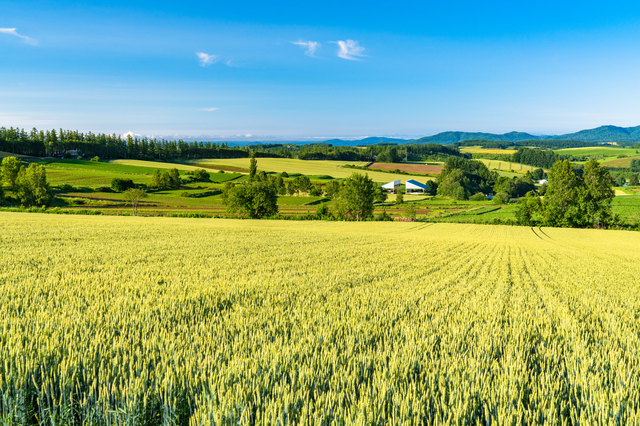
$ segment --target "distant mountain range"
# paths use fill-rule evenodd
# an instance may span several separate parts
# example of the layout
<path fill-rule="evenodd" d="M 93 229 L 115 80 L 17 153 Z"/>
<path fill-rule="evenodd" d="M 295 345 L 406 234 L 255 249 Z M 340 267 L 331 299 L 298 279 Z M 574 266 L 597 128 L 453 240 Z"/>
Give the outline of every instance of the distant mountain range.
<path fill-rule="evenodd" d="M 424 144 L 428 143 L 445 144 L 450 144 L 467 140 L 485 140 L 507 142 L 517 142 L 527 140 L 569 140 L 602 143 L 623 141 L 630 142 L 640 142 L 640 126 L 626 128 L 609 125 L 568 134 L 548 136 L 538 136 L 522 132 L 511 132 L 503 134 L 498 134 L 475 132 L 459 132 L 451 131 L 438 134 L 417 139 L 407 142 L 411 144 Z"/>
<path fill-rule="evenodd" d="M 592 129 L 583 130 L 573 133 L 558 135 L 535 135 L 524 132 L 512 132 L 500 134 L 476 132 L 449 131 L 416 139 L 406 139 L 386 137 L 369 137 L 361 139 L 317 139 L 313 141 L 307 140 L 289 140 L 276 137 L 252 140 L 232 139 L 221 140 L 204 136 L 189 138 L 185 140 L 206 140 L 227 143 L 232 146 L 241 146 L 271 144 L 290 144 L 300 145 L 323 144 L 331 144 L 335 146 L 365 146 L 385 143 L 408 144 L 424 144 L 431 143 L 447 145 L 468 140 L 484 140 L 500 142 L 517 142 L 535 140 L 562 140 L 598 143 L 619 142 L 640 142 L 640 126 L 632 127 L 620 127 L 608 125 Z"/>

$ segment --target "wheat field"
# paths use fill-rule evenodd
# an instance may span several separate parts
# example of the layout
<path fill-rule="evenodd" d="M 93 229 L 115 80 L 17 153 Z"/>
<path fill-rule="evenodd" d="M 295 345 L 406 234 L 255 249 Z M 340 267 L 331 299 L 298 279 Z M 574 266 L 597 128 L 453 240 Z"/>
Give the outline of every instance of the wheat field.
<path fill-rule="evenodd" d="M 366 170 L 346 168 L 342 167 L 347 164 L 364 167 L 368 162 L 348 161 L 299 160 L 298 159 L 276 158 L 257 158 L 257 167 L 259 171 L 283 173 L 281 172 L 294 173 L 298 173 L 311 176 L 323 175 L 330 176 L 334 178 L 346 178 L 352 175 L 353 173 L 366 174 L 375 182 L 386 183 L 398 179 L 405 181 L 412 177 L 407 175 Z M 199 164 L 207 164 L 215 168 L 215 165 L 249 168 L 249 158 L 240 158 L 238 159 L 205 159 L 195 161 Z"/>
<path fill-rule="evenodd" d="M 640 234 L 634 232 L 469 225 L 373 222 L 305 222 L 81 216 L 0 213 L 0 425 L 154 425 L 507 424 L 640 424 L 640 266 L 637 261 Z"/>

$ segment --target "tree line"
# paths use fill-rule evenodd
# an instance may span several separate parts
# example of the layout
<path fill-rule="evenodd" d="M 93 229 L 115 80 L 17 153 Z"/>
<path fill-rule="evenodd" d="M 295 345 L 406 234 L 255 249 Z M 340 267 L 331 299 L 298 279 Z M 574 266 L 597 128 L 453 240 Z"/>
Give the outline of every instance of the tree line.
<path fill-rule="evenodd" d="M 476 139 L 452 143 L 452 146 L 459 148 L 460 147 L 465 147 L 478 146 L 489 149 L 516 149 L 520 147 L 534 147 L 544 149 L 560 149 L 586 147 L 591 147 L 602 146 L 602 144 L 591 142 L 568 140 L 527 140 L 511 142 L 505 141 L 496 141 Z"/>
<path fill-rule="evenodd" d="M 230 147 L 225 143 L 175 141 L 171 140 L 131 136 L 123 137 L 113 134 L 98 134 L 64 130 L 63 129 L 46 131 L 34 129 L 28 133 L 23 129 L 0 127 L 0 151 L 10 152 L 14 154 L 39 157 L 52 156 L 57 153 L 62 156 L 69 155 L 67 151 L 79 151 L 87 157 L 97 157 L 105 159 L 125 159 L 158 160 L 211 158 L 246 158 L 250 155 L 248 149 Z M 260 156 L 277 156 L 265 151 L 258 154 Z"/>
<path fill-rule="evenodd" d="M 457 148 L 435 144 L 398 145 L 385 143 L 364 147 L 334 146 L 329 143 L 321 143 L 305 145 L 283 144 L 263 144 L 241 147 L 231 147 L 227 143 L 205 142 L 187 142 L 183 140 L 170 140 L 99 133 L 95 134 L 61 129 L 41 130 L 34 128 L 28 133 L 23 129 L 0 127 L 0 150 L 26 156 L 43 157 L 57 155 L 70 157 L 69 151 L 80 151 L 86 158 L 97 157 L 104 159 L 119 159 L 162 160 L 212 158 L 248 158 L 251 150 L 258 157 L 293 158 L 309 160 L 367 161 L 398 162 L 408 159 L 413 161 L 420 160 L 439 160 L 451 156 L 464 156 Z"/>
<path fill-rule="evenodd" d="M 541 149 L 534 149 L 523 147 L 517 150 L 511 157 L 511 162 L 519 163 L 542 168 L 551 168 L 556 162 L 567 159 L 569 157 L 555 153 L 554 151 Z"/>

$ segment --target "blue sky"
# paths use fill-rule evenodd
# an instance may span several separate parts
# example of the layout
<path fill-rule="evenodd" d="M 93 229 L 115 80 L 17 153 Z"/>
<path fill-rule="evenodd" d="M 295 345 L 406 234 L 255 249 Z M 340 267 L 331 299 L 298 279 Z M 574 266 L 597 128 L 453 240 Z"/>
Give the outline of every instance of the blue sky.
<path fill-rule="evenodd" d="M 240 135 L 245 138 L 361 137 L 375 135 L 422 136 L 449 130 L 504 132 L 515 130 L 543 134 L 557 134 L 610 124 L 624 126 L 640 125 L 640 2 L 541 1 L 535 2 L 489 1 L 354 2 L 162 1 L 59 2 L 3 0 L 0 4 L 0 125 L 153 135 L 206 135 L 215 139 Z"/>

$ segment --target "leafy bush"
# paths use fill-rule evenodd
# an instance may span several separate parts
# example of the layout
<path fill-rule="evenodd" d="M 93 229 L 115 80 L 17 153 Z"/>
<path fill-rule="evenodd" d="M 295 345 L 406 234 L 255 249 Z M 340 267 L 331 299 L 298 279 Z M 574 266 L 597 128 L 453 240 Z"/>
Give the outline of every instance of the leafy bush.
<path fill-rule="evenodd" d="M 190 176 L 196 181 L 208 181 L 210 177 L 209 173 L 204 169 L 197 169 L 193 171 L 188 171 L 187 170 L 186 175 Z"/>
<path fill-rule="evenodd" d="M 132 180 L 131 179 L 113 178 L 111 182 L 111 188 L 118 192 L 123 192 L 136 186 Z"/>
<path fill-rule="evenodd" d="M 470 201 L 485 201 L 486 199 L 485 195 L 483 193 L 479 192 L 469 198 Z"/>
<path fill-rule="evenodd" d="M 411 219 L 415 219 L 416 215 L 416 206 L 413 204 L 408 204 L 405 209 L 404 216 L 407 218 Z"/>
<path fill-rule="evenodd" d="M 495 195 L 494 196 L 493 200 L 494 204 L 505 204 L 509 202 L 510 198 L 508 194 L 503 192 L 502 192 Z"/>

